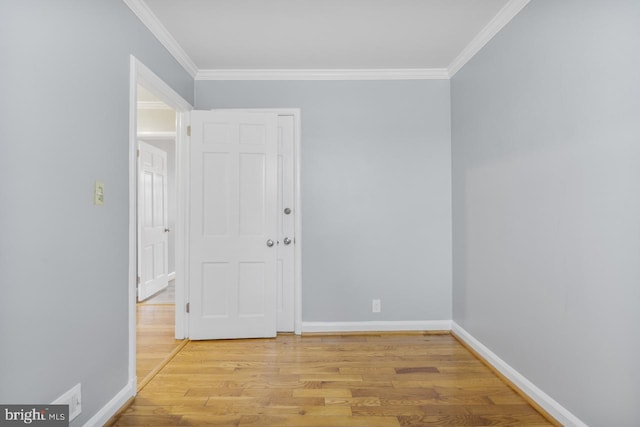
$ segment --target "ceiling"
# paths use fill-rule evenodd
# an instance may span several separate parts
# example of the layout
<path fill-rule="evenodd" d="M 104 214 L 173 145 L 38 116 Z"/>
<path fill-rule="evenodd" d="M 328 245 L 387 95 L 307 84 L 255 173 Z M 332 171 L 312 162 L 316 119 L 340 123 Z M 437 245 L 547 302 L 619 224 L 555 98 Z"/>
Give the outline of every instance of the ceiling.
<path fill-rule="evenodd" d="M 451 70 L 474 44 L 483 45 L 530 0 L 124 0 L 180 61 L 194 75 L 204 70 L 332 70 L 432 69 Z"/>

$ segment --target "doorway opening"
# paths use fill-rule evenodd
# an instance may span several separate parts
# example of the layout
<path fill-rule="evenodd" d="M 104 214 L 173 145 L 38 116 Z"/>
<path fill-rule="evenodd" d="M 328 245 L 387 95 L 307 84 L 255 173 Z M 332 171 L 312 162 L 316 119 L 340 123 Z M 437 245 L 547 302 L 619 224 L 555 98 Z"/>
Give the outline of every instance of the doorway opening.
<path fill-rule="evenodd" d="M 185 344 L 184 315 L 184 279 L 182 261 L 184 257 L 184 228 L 181 172 L 183 168 L 181 150 L 188 112 L 192 109 L 191 105 L 137 59 L 131 55 L 130 86 L 129 184 L 129 382 L 132 396 L 161 368 L 164 363 Z"/>
<path fill-rule="evenodd" d="M 175 304 L 175 229 L 177 205 L 176 200 L 176 111 L 167 105 L 140 84 L 137 88 L 137 177 L 138 181 L 137 185 L 138 271 L 138 290 L 137 297 L 138 303 L 153 304 Z"/>
<path fill-rule="evenodd" d="M 176 215 L 176 111 L 170 107 L 142 85 L 137 85 L 137 238 L 136 373 L 139 389 L 146 384 L 180 345 L 183 341 L 175 339 L 175 231 Z"/>

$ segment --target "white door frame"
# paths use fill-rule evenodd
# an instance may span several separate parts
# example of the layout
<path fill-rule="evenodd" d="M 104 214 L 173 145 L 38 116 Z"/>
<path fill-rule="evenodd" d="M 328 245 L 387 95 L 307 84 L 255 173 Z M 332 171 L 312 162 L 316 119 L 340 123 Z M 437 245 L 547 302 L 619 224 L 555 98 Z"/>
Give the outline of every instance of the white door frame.
<path fill-rule="evenodd" d="M 176 268 L 175 290 L 176 306 L 175 329 L 177 340 L 185 337 L 185 327 L 186 323 L 184 305 L 186 299 L 184 290 L 186 277 L 185 258 L 186 253 L 184 236 L 186 228 L 185 220 L 186 216 L 185 209 L 187 205 L 184 192 L 185 184 L 184 179 L 186 162 L 189 158 L 185 154 L 186 146 L 185 142 L 189 111 L 193 109 L 191 105 L 160 78 L 134 56 L 130 55 L 130 80 L 129 103 L 130 116 L 129 139 L 129 269 L 128 280 L 129 302 L 129 373 L 129 384 L 132 388 L 134 396 L 137 387 L 136 370 L 136 311 L 137 243 L 137 159 L 136 155 L 137 143 L 137 88 L 138 84 L 142 85 L 170 107 L 176 111 L 176 202 L 177 206 L 175 238 Z"/>
<path fill-rule="evenodd" d="M 294 206 L 295 218 L 294 232 L 295 237 L 294 254 L 294 267 L 295 271 L 294 280 L 294 333 L 299 336 L 302 332 L 302 276 L 301 272 L 302 236 L 301 215 L 302 217 L 301 204 L 300 167 L 301 163 L 301 108 L 235 108 L 231 109 L 212 109 L 218 111 L 240 112 L 247 113 L 274 113 L 280 116 L 294 116 L 294 148 L 295 152 L 294 161 L 294 194 L 295 202 Z"/>

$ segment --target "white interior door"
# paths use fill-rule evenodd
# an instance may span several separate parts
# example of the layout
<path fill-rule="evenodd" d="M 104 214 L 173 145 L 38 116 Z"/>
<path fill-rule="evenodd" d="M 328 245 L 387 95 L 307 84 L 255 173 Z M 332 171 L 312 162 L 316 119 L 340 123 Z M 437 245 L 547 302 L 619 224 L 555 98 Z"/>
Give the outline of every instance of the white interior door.
<path fill-rule="evenodd" d="M 143 301 L 168 286 L 168 249 L 167 206 L 167 153 L 144 142 L 138 142 L 138 301 Z"/>
<path fill-rule="evenodd" d="M 278 120 L 278 212 L 277 216 L 278 226 L 278 239 L 280 243 L 277 250 L 277 331 L 282 332 L 293 332 L 295 315 L 294 311 L 295 257 L 294 245 L 295 241 L 295 192 L 294 177 L 295 151 L 294 147 L 295 135 L 295 120 L 293 115 L 279 115 Z"/>
<path fill-rule="evenodd" d="M 277 329 L 276 306 L 277 213 L 277 115 L 211 111 L 191 111 L 191 118 L 189 216 L 189 283 L 189 334 L 191 339 L 274 337 Z"/>

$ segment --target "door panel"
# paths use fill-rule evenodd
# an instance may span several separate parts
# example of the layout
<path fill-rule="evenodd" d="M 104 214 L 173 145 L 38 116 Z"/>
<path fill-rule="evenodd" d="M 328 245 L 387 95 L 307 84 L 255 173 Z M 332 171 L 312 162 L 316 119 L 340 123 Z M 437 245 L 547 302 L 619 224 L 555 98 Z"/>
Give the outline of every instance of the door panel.
<path fill-rule="evenodd" d="M 239 266 L 238 291 L 238 317 L 250 317 L 261 316 L 265 309 L 264 305 L 266 274 L 265 262 L 241 262 Z"/>
<path fill-rule="evenodd" d="M 236 113 L 213 111 L 191 111 L 192 135 L 190 149 L 190 290 L 189 330 L 191 339 L 271 337 L 276 335 L 276 278 L 277 240 L 277 116 L 273 114 Z M 265 243 L 271 239 L 275 244 L 270 247 Z"/>
<path fill-rule="evenodd" d="M 230 268 L 230 263 L 220 262 L 214 263 L 202 263 L 202 300 L 203 315 L 211 317 L 220 316 L 228 316 L 229 298 Z"/>
<path fill-rule="evenodd" d="M 167 153 L 144 142 L 139 142 L 138 171 L 138 274 L 139 278 L 138 293 L 138 301 L 143 301 L 168 286 L 168 245 L 167 224 Z"/>
<path fill-rule="evenodd" d="M 240 154 L 239 160 L 239 205 L 240 209 L 239 230 L 239 234 L 242 236 L 264 235 L 265 230 L 266 196 L 266 160 L 264 155 L 260 154 Z"/>
<path fill-rule="evenodd" d="M 203 156 L 203 165 L 202 169 L 203 173 L 203 234 L 210 236 L 219 236 L 228 234 L 230 206 L 229 183 L 229 168 L 230 156 L 225 153 L 205 153 Z"/>
<path fill-rule="evenodd" d="M 294 292 L 295 270 L 294 266 L 295 252 L 294 248 L 295 238 L 294 232 L 295 228 L 295 192 L 294 181 L 295 137 L 294 116 L 280 115 L 278 119 L 278 237 L 280 243 L 278 247 L 277 288 L 277 306 L 278 332 L 294 332 Z M 285 238 L 290 238 L 290 243 L 285 245 Z M 287 208 L 291 210 L 289 214 L 284 213 Z"/>

